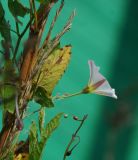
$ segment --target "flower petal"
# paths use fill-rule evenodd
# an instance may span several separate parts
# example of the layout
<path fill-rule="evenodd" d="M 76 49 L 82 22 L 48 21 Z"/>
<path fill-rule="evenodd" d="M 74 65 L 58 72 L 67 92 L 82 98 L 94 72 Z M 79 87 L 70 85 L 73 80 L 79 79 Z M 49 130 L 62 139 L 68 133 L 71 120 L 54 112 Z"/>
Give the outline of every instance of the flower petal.
<path fill-rule="evenodd" d="M 92 76 L 93 72 L 92 74 L 93 69 L 92 71 L 93 66 L 92 68 L 93 63 L 90 59 L 88 62 L 89 66 L 90 76 L 89 80 L 89 84 L 92 83 Z"/>
<path fill-rule="evenodd" d="M 89 84 L 93 84 L 97 83 L 97 82 L 102 80 L 106 78 L 100 74 L 99 71 L 100 67 L 97 67 L 94 62 L 95 61 L 90 60 L 88 61 L 90 73 Z"/>
<path fill-rule="evenodd" d="M 107 96 L 112 97 L 116 99 L 117 99 L 117 97 L 115 93 L 115 90 L 111 88 L 110 84 L 108 82 L 104 76 L 100 73 L 99 74 L 99 70 L 100 68 L 95 65 L 94 61 L 90 60 L 88 62 L 89 65 L 90 75 L 88 86 L 94 89 L 93 92 L 94 93 Z"/>
<path fill-rule="evenodd" d="M 115 92 L 114 88 L 113 90 L 106 79 L 105 81 L 102 85 L 95 89 L 94 93 L 107 96 L 117 99 L 117 97 L 115 93 Z"/>

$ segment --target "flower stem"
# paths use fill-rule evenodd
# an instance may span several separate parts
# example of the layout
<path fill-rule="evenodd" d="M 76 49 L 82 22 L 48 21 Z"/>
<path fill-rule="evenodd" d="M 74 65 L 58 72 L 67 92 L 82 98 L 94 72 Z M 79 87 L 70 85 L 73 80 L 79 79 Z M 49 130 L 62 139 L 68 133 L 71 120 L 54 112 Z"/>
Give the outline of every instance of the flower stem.
<path fill-rule="evenodd" d="M 62 100 L 63 99 L 72 97 L 77 96 L 82 94 L 82 91 L 79 92 L 78 92 L 71 94 L 64 94 L 60 96 L 58 95 L 53 97 L 52 100 Z"/>

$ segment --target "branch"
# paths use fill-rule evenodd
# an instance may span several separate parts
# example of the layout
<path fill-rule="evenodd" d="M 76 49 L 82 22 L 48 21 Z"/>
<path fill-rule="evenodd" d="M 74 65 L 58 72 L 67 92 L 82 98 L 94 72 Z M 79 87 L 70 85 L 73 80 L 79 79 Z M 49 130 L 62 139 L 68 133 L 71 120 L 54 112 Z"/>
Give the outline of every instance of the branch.
<path fill-rule="evenodd" d="M 80 140 L 79 136 L 77 135 L 79 131 L 83 125 L 88 116 L 89 115 L 84 115 L 83 119 L 81 120 L 76 120 L 81 122 L 79 126 L 75 132 L 72 136 L 71 140 L 69 142 L 64 154 L 63 160 L 64 160 L 68 157 L 66 156 L 70 156 L 72 152 L 77 146 L 79 144 Z M 72 145 L 76 138 L 79 138 L 79 142 L 70 149 L 71 145 Z"/>

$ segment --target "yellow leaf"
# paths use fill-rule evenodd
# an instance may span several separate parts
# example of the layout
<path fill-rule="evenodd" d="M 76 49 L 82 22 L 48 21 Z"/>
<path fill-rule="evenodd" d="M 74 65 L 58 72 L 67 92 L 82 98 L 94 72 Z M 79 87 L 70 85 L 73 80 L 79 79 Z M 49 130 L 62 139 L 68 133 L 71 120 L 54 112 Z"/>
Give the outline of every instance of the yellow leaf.
<path fill-rule="evenodd" d="M 37 83 L 37 86 L 41 86 L 41 87 L 45 88 L 45 89 L 50 96 L 55 86 L 61 77 L 64 73 L 69 63 L 71 50 L 71 46 L 66 46 L 61 49 L 57 49 L 53 51 L 45 61 L 44 65 L 42 67 L 40 75 L 39 73 L 39 79 L 37 74 L 37 76 L 34 83 Z"/>
<path fill-rule="evenodd" d="M 27 153 L 22 153 L 18 154 L 18 155 L 14 157 L 14 160 L 29 160 L 29 154 Z"/>

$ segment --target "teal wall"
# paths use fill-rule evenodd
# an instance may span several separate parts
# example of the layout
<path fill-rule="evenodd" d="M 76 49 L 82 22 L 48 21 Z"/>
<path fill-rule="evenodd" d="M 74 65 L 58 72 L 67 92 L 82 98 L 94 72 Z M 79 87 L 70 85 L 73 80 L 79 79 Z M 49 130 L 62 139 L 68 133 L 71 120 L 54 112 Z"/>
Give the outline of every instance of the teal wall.
<path fill-rule="evenodd" d="M 64 8 L 53 33 L 54 36 L 63 26 L 74 7 L 77 13 L 73 23 L 71 31 L 64 36 L 61 45 L 72 44 L 72 57 L 71 62 L 67 71 L 62 79 L 58 84 L 53 94 L 60 92 L 61 93 L 78 91 L 87 84 L 89 76 L 88 64 L 87 63 L 88 59 L 93 59 L 97 65 L 101 66 L 101 71 L 106 78 L 110 81 L 111 86 L 115 88 L 119 98 L 117 101 L 113 99 L 96 95 L 86 95 L 72 98 L 56 102 L 55 108 L 47 110 L 46 113 L 47 121 L 58 112 L 64 112 L 71 115 L 75 115 L 81 117 L 85 114 L 90 114 L 85 124 L 78 135 L 81 137 L 81 142 L 77 148 L 72 154 L 70 160 L 138 160 L 138 121 L 137 117 L 138 109 L 137 93 L 138 87 L 138 65 L 137 61 L 138 57 L 138 49 L 137 45 L 138 41 L 138 21 L 137 17 L 138 13 L 138 0 L 82 0 L 84 1 L 76 0 L 66 0 Z M 43 156 L 43 160 L 60 160 L 62 159 L 65 148 L 69 141 L 73 132 L 78 124 L 72 120 L 71 116 L 67 119 L 63 119 L 60 127 L 49 140 L 46 146 Z M 31 122 L 36 116 L 34 116 L 24 121 L 27 128 Z M 20 138 L 26 138 L 26 128 Z M 51 13 L 51 17 L 53 17 L 55 11 L 54 9 L 59 5 L 57 4 Z M 32 102 L 30 105 L 35 110 L 36 106 Z M 6 0 L 1 0 L 5 6 L 6 4 Z M 27 16 L 24 22 L 25 24 L 27 21 Z M 7 12 L 8 18 L 10 16 Z M 49 22 L 52 21 L 50 17 Z M 16 40 L 15 35 L 14 38 Z"/>

